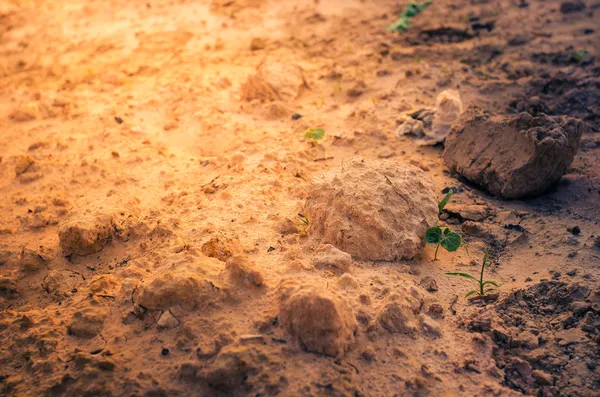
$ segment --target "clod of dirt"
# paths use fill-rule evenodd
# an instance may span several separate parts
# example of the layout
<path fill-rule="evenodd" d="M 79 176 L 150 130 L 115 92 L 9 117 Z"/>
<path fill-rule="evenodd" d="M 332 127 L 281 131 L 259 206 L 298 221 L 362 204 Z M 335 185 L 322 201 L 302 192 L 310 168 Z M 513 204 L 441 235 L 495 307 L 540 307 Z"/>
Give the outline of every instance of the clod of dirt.
<path fill-rule="evenodd" d="M 385 329 L 390 332 L 412 335 L 416 333 L 417 329 L 416 315 L 420 312 L 421 304 L 419 300 L 407 293 L 398 294 L 394 293 L 388 296 L 377 316 L 378 323 Z"/>
<path fill-rule="evenodd" d="M 82 256 L 97 252 L 101 250 L 110 242 L 113 231 L 113 220 L 112 216 L 105 214 L 94 214 L 86 212 L 73 211 L 69 215 L 67 219 L 60 225 L 58 235 L 63 252 L 66 256 L 73 255 L 78 255 Z"/>
<path fill-rule="evenodd" d="M 18 176 L 30 170 L 30 169 L 35 163 L 34 159 L 32 157 L 28 156 L 21 156 L 17 158 L 15 165 L 15 172 L 16 176 Z"/>
<path fill-rule="evenodd" d="M 415 167 L 386 160 L 367 162 L 358 157 L 315 178 L 306 201 L 304 213 L 310 221 L 310 230 L 312 235 L 350 254 L 354 257 L 365 260 L 386 260 L 409 259 L 417 255 L 424 245 L 423 237 L 427 228 L 435 224 L 437 220 L 437 212 L 436 193 L 431 182 L 421 170 Z"/>
<path fill-rule="evenodd" d="M 68 332 L 69 334 L 77 337 L 89 339 L 94 337 L 100 333 L 104 326 L 104 322 L 110 312 L 108 308 L 95 304 L 94 304 L 74 313 L 68 328 Z"/>
<path fill-rule="evenodd" d="M 7 277 L 0 276 L 0 297 L 7 299 L 12 299 L 17 298 L 19 294 L 17 286 L 15 282 L 11 279 Z"/>
<path fill-rule="evenodd" d="M 41 255 L 37 252 L 33 250 L 24 247 L 21 252 L 19 262 L 21 269 L 27 273 L 31 273 L 36 272 L 47 267 L 49 260 Z"/>
<path fill-rule="evenodd" d="M 313 258 L 312 262 L 313 266 L 318 267 L 327 267 L 329 266 L 337 268 L 344 271 L 348 270 L 352 262 L 352 258 L 351 255 L 338 249 L 330 244 L 323 244 L 317 251 L 317 255 Z"/>
<path fill-rule="evenodd" d="M 42 281 L 42 287 L 46 292 L 54 297 L 54 298 L 63 299 L 73 294 L 77 287 L 83 281 L 81 275 L 69 270 L 51 270 Z"/>
<path fill-rule="evenodd" d="M 492 211 L 487 207 L 483 205 L 471 204 L 458 204 L 450 203 L 444 207 L 444 212 L 454 216 L 460 217 L 461 220 L 482 221 L 491 215 Z"/>
<path fill-rule="evenodd" d="M 241 94 L 242 100 L 249 101 L 254 100 L 273 101 L 277 100 L 284 101 L 290 101 L 296 98 L 300 94 L 302 87 L 306 86 L 301 67 L 297 66 L 278 62 L 267 59 L 262 62 L 257 68 L 256 74 L 249 76 L 247 80 L 241 87 Z"/>
<path fill-rule="evenodd" d="M 506 118 L 493 115 L 474 106 L 468 109 L 454 125 L 446 140 L 443 159 L 450 170 L 485 188 L 493 194 L 506 198 L 518 198 L 542 193 L 566 173 L 578 149 L 583 127 L 579 120 L 566 117 L 532 116 L 526 113 Z"/>
<path fill-rule="evenodd" d="M 229 257 L 243 253 L 243 247 L 238 237 L 233 233 L 221 232 L 217 232 L 206 242 L 202 245 L 201 250 L 206 256 L 216 258 L 225 263 Z"/>
<path fill-rule="evenodd" d="M 347 302 L 338 294 L 306 284 L 300 284 L 292 280 L 282 282 L 278 290 L 278 294 L 280 305 L 280 320 L 284 328 L 308 351 L 334 357 L 342 357 L 355 341 L 354 334 L 357 328 L 356 320 Z"/>
<path fill-rule="evenodd" d="M 262 273 L 243 256 L 239 255 L 228 258 L 226 265 L 226 270 L 231 281 L 239 285 L 246 286 L 252 286 L 259 287 L 264 285 L 264 278 Z"/>
<path fill-rule="evenodd" d="M 187 309 L 193 310 L 202 307 L 206 307 L 215 302 L 219 294 L 218 288 L 210 281 L 201 275 L 184 268 L 180 268 L 160 274 L 152 281 L 148 284 L 141 286 L 134 295 L 134 302 L 139 305 L 151 310 L 166 310 L 171 307 L 177 305 Z M 205 262 L 209 266 L 213 266 L 209 262 Z"/>
<path fill-rule="evenodd" d="M 199 374 L 201 379 L 208 384 L 209 387 L 226 392 L 231 392 L 239 388 L 245 384 L 250 376 L 255 375 L 259 372 L 258 366 L 265 360 L 265 355 L 257 348 L 234 345 L 230 345 L 222 349 L 215 359 L 205 371 Z"/>
<path fill-rule="evenodd" d="M 173 315 L 170 310 L 166 310 L 160 317 L 157 322 L 157 327 L 160 329 L 169 329 L 177 327 L 180 323 L 180 321 L 174 316 Z"/>

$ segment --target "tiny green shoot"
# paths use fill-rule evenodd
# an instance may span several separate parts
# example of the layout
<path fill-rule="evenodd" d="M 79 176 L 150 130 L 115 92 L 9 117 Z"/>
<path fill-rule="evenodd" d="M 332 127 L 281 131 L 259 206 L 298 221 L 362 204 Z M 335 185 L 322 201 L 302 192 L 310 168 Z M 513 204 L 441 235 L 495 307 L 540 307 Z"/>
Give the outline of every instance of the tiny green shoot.
<path fill-rule="evenodd" d="M 460 234 L 453 231 L 447 227 L 435 226 L 427 229 L 425 236 L 425 241 L 429 244 L 435 245 L 436 247 L 434 256 L 434 260 L 437 260 L 437 256 L 440 246 L 449 252 L 455 252 L 463 245 L 468 255 L 468 249 Z M 438 204 L 438 211 L 441 213 L 455 192 L 451 189 Z"/>
<path fill-rule="evenodd" d="M 320 140 L 324 137 L 325 133 L 324 129 L 320 128 L 310 128 L 308 129 L 307 129 L 304 135 L 304 139 L 308 139 L 313 141 L 312 142 L 316 144 Z"/>
<path fill-rule="evenodd" d="M 456 272 L 446 272 L 445 274 L 449 276 L 456 276 L 465 278 L 477 282 L 478 286 L 478 290 L 472 290 L 468 292 L 465 296 L 465 298 L 475 294 L 483 296 L 497 288 L 499 288 L 499 286 L 496 282 L 492 281 L 484 281 L 483 278 L 485 267 L 487 263 L 488 256 L 488 252 L 485 252 L 483 259 L 480 275 L 480 278 L 478 279 L 471 275 L 466 273 Z M 492 287 L 485 287 L 490 286 Z"/>
<path fill-rule="evenodd" d="M 428 0 L 421 3 L 413 2 L 408 3 L 405 8 L 403 12 L 395 22 L 388 27 L 388 29 L 393 31 L 400 32 L 404 32 L 410 28 L 410 20 L 428 7 L 433 1 Z"/>
<path fill-rule="evenodd" d="M 296 224 L 296 226 L 301 226 L 301 227 L 305 226 L 309 226 L 309 222 L 308 218 L 304 215 L 300 213 L 298 213 L 298 217 L 299 221 Z"/>

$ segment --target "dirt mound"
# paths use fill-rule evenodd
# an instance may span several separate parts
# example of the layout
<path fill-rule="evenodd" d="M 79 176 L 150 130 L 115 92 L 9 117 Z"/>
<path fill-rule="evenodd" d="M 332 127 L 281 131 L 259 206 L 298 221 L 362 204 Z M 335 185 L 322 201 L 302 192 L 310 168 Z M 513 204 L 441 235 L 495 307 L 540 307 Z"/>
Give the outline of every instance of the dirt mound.
<path fill-rule="evenodd" d="M 280 319 L 282 324 L 292 336 L 296 338 L 302 347 L 308 351 L 335 357 L 341 357 L 351 346 L 355 340 L 354 334 L 357 328 L 357 324 L 351 309 L 346 301 L 335 293 L 320 289 L 309 284 L 302 285 L 290 280 L 282 283 L 278 290 L 280 305 Z"/>
<path fill-rule="evenodd" d="M 490 114 L 476 107 L 470 107 L 454 125 L 446 140 L 443 159 L 450 170 L 485 188 L 493 194 L 508 198 L 518 198 L 542 193 L 566 173 L 578 149 L 583 128 L 581 122 L 576 119 L 544 116 L 534 117 L 526 113 L 506 118 Z"/>
<path fill-rule="evenodd" d="M 73 255 L 85 256 L 99 251 L 106 246 L 112 238 L 114 218 L 107 214 L 93 214 L 89 212 L 85 212 L 73 211 L 65 221 L 60 225 L 59 232 L 59 236 L 60 244 L 66 256 Z"/>
<path fill-rule="evenodd" d="M 300 94 L 302 87 L 306 85 L 301 68 L 297 66 L 278 62 L 267 59 L 262 62 L 257 68 L 256 74 L 249 76 L 247 80 L 241 87 L 241 94 L 242 100 L 249 101 L 256 99 L 266 101 L 290 101 L 296 98 Z"/>
<path fill-rule="evenodd" d="M 357 258 L 368 260 L 382 260 L 393 261 L 401 258 L 408 259 L 417 255 L 424 244 L 423 237 L 427 228 L 435 224 L 437 211 L 436 195 L 432 184 L 423 172 L 415 167 L 388 161 L 366 162 L 358 157 L 315 178 L 306 201 L 304 213 L 309 219 L 311 233 L 325 243 L 329 243 Z"/>
<path fill-rule="evenodd" d="M 600 388 L 600 379 L 596 367 L 600 359 L 598 344 L 600 340 L 600 291 L 591 294 L 589 287 L 575 283 L 571 284 L 555 281 L 546 281 L 514 292 L 501 302 L 478 312 L 466 324 L 471 331 L 488 333 L 495 344 L 494 357 L 497 365 L 504 373 L 504 385 L 524 393 L 547 396 L 574 395 L 589 396 L 596 395 L 591 391 Z"/>

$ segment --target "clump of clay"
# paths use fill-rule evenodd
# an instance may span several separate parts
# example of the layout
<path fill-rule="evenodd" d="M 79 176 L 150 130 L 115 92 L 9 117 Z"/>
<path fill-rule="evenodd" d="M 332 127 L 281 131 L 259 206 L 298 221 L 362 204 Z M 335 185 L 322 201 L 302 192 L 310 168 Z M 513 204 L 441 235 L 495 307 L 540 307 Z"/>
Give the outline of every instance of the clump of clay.
<path fill-rule="evenodd" d="M 69 334 L 81 338 L 93 338 L 101 332 L 104 326 L 104 322 L 110 312 L 109 309 L 100 305 L 91 305 L 74 313 L 70 324 L 68 327 Z"/>
<path fill-rule="evenodd" d="M 239 285 L 246 286 L 262 286 L 264 282 L 264 278 L 261 272 L 243 256 L 237 255 L 228 259 L 226 265 L 226 270 L 231 281 Z"/>
<path fill-rule="evenodd" d="M 82 256 L 97 252 L 101 250 L 108 244 L 111 239 L 113 231 L 113 220 L 112 216 L 104 214 L 93 214 L 85 212 L 73 211 L 65 221 L 59 226 L 59 236 L 60 244 L 65 255 L 78 255 Z"/>
<path fill-rule="evenodd" d="M 357 327 L 357 323 L 347 302 L 340 296 L 332 292 L 309 285 L 300 284 L 292 280 L 282 282 L 278 290 L 280 305 L 280 320 L 285 329 L 308 351 L 335 357 L 341 357 L 351 346 L 355 340 L 354 334 Z"/>
<path fill-rule="evenodd" d="M 49 260 L 37 252 L 33 250 L 23 247 L 20 255 L 19 262 L 21 269 L 26 272 L 36 272 L 47 267 Z"/>
<path fill-rule="evenodd" d="M 216 258 L 225 263 L 229 257 L 243 253 L 243 247 L 239 239 L 236 234 L 225 232 L 217 232 L 206 242 L 202 245 L 201 250 L 206 256 Z"/>
<path fill-rule="evenodd" d="M 385 301 L 377 317 L 379 324 L 388 331 L 393 333 L 414 334 L 417 329 L 417 325 L 415 315 L 419 313 L 421 305 L 419 301 L 407 293 L 398 294 L 393 292 Z"/>
<path fill-rule="evenodd" d="M 412 166 L 386 160 L 369 162 L 356 158 L 315 178 L 306 201 L 304 213 L 310 221 L 310 233 L 325 243 L 329 243 L 359 259 L 389 261 L 413 258 L 423 248 L 425 231 L 436 223 L 438 210 L 436 200 L 437 196 L 432 183 L 422 170 Z"/>
<path fill-rule="evenodd" d="M 446 140 L 443 159 L 450 170 L 483 187 L 493 194 L 506 198 L 519 198 L 543 193 L 566 173 L 578 149 L 583 127 L 581 121 L 567 117 L 552 117 L 543 115 L 534 117 L 527 113 L 506 117 L 491 114 L 476 107 L 470 107 L 454 125 Z"/>
<path fill-rule="evenodd" d="M 262 62 L 257 68 L 256 74 L 249 76 L 246 82 L 242 85 L 241 91 L 242 100 L 250 101 L 255 99 L 267 101 L 273 101 L 277 100 L 284 101 L 289 101 L 295 99 L 300 93 L 302 87 L 306 85 L 301 68 L 297 66 L 278 62 L 267 59 Z"/>
<path fill-rule="evenodd" d="M 352 263 L 352 259 L 351 255 L 338 249 L 330 244 L 324 244 L 317 250 L 317 254 L 312 260 L 313 266 L 318 267 L 328 267 L 328 266 L 337 268 L 346 272 Z"/>
<path fill-rule="evenodd" d="M 218 290 L 213 283 L 206 278 L 196 273 L 184 268 L 179 268 L 160 274 L 149 283 L 140 287 L 134 295 L 134 302 L 139 305 L 151 310 L 166 310 L 171 307 L 178 305 L 190 309 L 195 309 L 201 306 L 204 307 L 213 303 L 218 295 Z"/>

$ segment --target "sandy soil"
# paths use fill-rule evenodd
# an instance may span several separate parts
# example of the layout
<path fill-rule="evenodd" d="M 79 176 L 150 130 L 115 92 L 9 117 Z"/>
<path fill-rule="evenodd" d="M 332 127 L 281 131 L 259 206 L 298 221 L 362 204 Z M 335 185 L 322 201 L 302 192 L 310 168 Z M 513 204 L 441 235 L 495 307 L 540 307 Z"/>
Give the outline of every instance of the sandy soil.
<path fill-rule="evenodd" d="M 403 10 L 405 2 L 340 0 L 8 1 L 0 1 L 0 392 L 7 396 L 218 396 L 583 395 L 599 395 L 600 249 L 593 241 L 600 233 L 600 69 L 594 56 L 600 49 L 600 1 L 586 0 L 584 10 L 553 0 L 438 0 L 413 20 L 410 32 L 396 33 L 385 29 Z M 414 259 L 391 262 L 352 260 L 328 248 L 337 266 L 321 266 L 318 237 L 299 222 L 313 177 L 348 162 L 357 155 L 368 161 L 383 159 L 419 166 L 433 182 L 438 201 L 447 187 L 461 188 L 453 199 L 454 210 L 442 215 L 440 222 L 464 233 L 470 249 L 435 255 L 429 245 Z M 406 115 L 434 104 L 438 94 L 449 87 L 458 91 L 464 103 L 504 114 L 525 110 L 575 116 L 587 122 L 580 149 L 566 176 L 548 192 L 534 199 L 503 201 L 447 172 L 440 145 L 422 147 L 410 136 L 396 137 L 396 130 Z M 334 344 L 301 342 L 289 328 L 297 325 L 285 310 L 314 304 L 315 316 L 341 315 L 321 336 L 341 335 Z M 444 276 L 450 270 L 476 274 L 485 250 L 491 251 L 487 278 L 500 283 L 498 299 L 471 302 L 463 297 L 472 286 L 467 280 Z M 414 330 L 395 333 L 386 316 L 396 296 L 416 304 Z M 261 64 L 276 61 L 288 65 L 268 74 L 280 90 L 266 91 L 252 78 Z M 303 138 L 305 129 L 325 128 L 325 137 L 317 146 Z M 311 293 L 323 297 L 321 303 L 311 303 Z M 465 204 L 478 206 L 466 213 Z"/>

